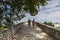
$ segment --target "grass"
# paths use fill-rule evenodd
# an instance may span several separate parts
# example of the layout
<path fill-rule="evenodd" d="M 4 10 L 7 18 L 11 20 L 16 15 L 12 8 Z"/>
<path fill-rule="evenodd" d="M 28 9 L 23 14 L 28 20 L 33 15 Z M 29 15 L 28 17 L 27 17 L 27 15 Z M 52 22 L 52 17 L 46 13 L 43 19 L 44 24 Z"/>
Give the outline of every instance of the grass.
<path fill-rule="evenodd" d="M 58 29 L 60 29 L 60 27 L 55 28 Z"/>
<path fill-rule="evenodd" d="M 4 27 L 0 27 L 0 31 L 4 30 L 5 28 Z"/>

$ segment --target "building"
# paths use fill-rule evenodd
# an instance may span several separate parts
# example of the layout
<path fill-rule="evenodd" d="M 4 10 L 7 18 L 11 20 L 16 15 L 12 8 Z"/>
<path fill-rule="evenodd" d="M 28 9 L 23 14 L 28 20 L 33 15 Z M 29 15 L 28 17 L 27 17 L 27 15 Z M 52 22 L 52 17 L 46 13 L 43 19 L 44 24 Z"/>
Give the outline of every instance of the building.
<path fill-rule="evenodd" d="M 60 27 L 60 22 L 56 22 L 55 24 L 54 22 L 54 26 L 55 28 Z"/>

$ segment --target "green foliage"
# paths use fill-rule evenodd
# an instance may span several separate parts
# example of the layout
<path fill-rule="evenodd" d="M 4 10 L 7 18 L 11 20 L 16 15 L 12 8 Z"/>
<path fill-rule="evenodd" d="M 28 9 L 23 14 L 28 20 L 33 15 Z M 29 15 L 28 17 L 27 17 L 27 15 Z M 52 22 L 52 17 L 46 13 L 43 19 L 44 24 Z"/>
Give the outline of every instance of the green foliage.
<path fill-rule="evenodd" d="M 0 6 L 2 6 L 3 4 L 4 7 L 0 7 L 0 26 L 4 23 L 1 22 L 4 20 L 6 21 L 4 21 L 6 26 L 10 26 L 14 23 L 12 22 L 15 21 L 20 20 L 25 17 L 25 14 L 27 12 L 28 12 L 33 16 L 35 16 L 38 12 L 38 8 L 39 10 L 40 6 L 42 6 L 46 5 L 46 0 L 11 0 L 11 2 L 7 2 L 3 3 L 3 1 L 1 5 L 0 3 Z M 11 12 L 9 13 L 7 13 L 8 7 L 7 9 L 6 5 L 10 5 L 11 8 L 10 9 Z M 13 16 L 16 15 L 18 17 Z M 20 12 L 20 16 L 19 14 Z M 8 18 L 8 16 L 9 16 L 9 17 Z M 25 12 L 25 13 L 24 13 L 24 12 Z"/>
<path fill-rule="evenodd" d="M 1 24 L 0 28 L 0 32 L 1 31 L 5 29 Z"/>
<path fill-rule="evenodd" d="M 0 31 L 3 30 L 5 29 L 2 27 L 0 27 Z"/>
<path fill-rule="evenodd" d="M 28 11 L 32 16 L 35 16 L 38 12 L 37 8 L 39 9 L 40 5 L 43 6 L 46 5 L 47 3 L 46 3 L 46 0 L 18 0 L 18 1 L 15 1 L 16 2 L 12 1 L 11 5 L 12 4 L 13 9 L 15 9 L 17 6 L 18 10 L 20 10 L 21 11 L 22 9 L 27 12 Z M 24 7 L 23 7 L 24 6 Z M 37 8 L 36 8 L 37 7 Z"/>
<path fill-rule="evenodd" d="M 55 26 L 51 23 L 53 22 L 44 22 L 44 24 L 51 26 L 53 26 L 53 27 Z"/>

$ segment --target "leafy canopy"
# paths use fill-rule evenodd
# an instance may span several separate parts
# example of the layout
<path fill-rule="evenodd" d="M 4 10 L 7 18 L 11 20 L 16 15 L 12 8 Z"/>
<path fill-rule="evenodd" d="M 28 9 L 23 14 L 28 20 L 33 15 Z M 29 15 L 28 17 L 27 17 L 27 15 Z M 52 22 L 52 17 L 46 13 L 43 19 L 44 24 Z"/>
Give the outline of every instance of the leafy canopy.
<path fill-rule="evenodd" d="M 31 14 L 33 16 L 35 16 L 38 12 L 38 8 L 39 10 L 40 6 L 42 6 L 46 5 L 47 1 L 46 3 L 46 0 L 12 0 L 8 2 L 6 1 L 1 4 L 0 5 L 0 28 L 2 24 L 4 24 L 8 26 L 13 25 L 11 24 L 15 24 L 12 22 L 16 21 L 15 22 L 18 20 L 21 20 L 24 16 L 25 18 L 25 13 L 27 12 Z M 7 8 L 7 5 L 11 7 L 9 8 Z M 10 12 L 6 12 L 9 11 L 10 10 Z M 20 13 L 20 14 L 19 15 L 19 13 Z"/>
<path fill-rule="evenodd" d="M 16 7 L 17 7 L 20 12 L 22 9 L 27 12 L 28 12 L 33 16 L 35 16 L 38 12 L 38 8 L 39 10 L 40 5 L 43 6 L 47 4 L 46 0 L 14 0 L 16 1 L 12 1 L 12 6 L 14 10 Z"/>

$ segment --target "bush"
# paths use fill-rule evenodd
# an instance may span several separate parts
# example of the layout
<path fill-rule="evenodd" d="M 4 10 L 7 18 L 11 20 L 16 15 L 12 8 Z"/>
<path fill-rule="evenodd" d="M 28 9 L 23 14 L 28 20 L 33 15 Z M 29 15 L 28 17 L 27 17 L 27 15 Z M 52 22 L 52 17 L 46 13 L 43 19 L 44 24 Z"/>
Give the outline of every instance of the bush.
<path fill-rule="evenodd" d="M 55 26 L 51 23 L 53 22 L 45 22 L 43 23 L 50 26 Z"/>

